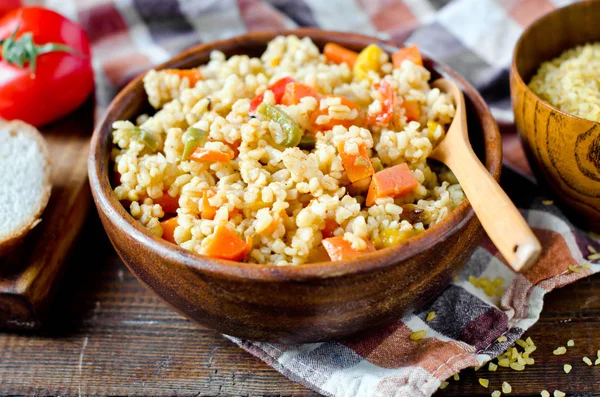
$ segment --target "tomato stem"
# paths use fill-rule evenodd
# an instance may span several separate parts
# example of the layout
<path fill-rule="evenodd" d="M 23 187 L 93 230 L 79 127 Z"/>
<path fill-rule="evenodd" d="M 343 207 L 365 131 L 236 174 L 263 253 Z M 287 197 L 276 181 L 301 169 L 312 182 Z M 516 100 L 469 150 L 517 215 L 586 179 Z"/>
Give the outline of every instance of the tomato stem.
<path fill-rule="evenodd" d="M 32 32 L 25 32 L 17 39 L 15 38 L 20 26 L 20 21 L 9 38 L 0 40 L 0 45 L 2 47 L 1 57 L 8 63 L 23 69 L 28 62 L 32 76 L 35 72 L 37 63 L 37 56 L 53 52 L 60 52 L 77 53 L 74 49 L 66 45 L 58 43 L 48 43 L 41 45 L 34 44 Z"/>

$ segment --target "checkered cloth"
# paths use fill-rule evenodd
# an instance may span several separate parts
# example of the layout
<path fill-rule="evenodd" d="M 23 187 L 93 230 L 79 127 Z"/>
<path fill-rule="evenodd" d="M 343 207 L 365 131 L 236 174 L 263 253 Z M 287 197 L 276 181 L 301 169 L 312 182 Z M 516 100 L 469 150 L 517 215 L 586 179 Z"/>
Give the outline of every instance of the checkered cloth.
<path fill-rule="evenodd" d="M 510 128 L 512 121 L 509 93 L 508 70 L 514 45 L 524 27 L 541 14 L 567 2 L 563 0 L 369 0 L 113 0 L 47 0 L 46 5 L 77 21 L 86 29 L 93 44 L 98 101 L 103 107 L 129 79 L 155 64 L 165 61 L 190 46 L 255 30 L 292 28 L 302 26 L 363 33 L 396 41 L 413 43 L 438 60 L 446 63 L 466 77 L 480 90 L 500 124 Z M 502 184 L 525 215 L 544 246 L 543 256 L 532 271 L 517 275 L 508 270 L 499 254 L 488 240 L 482 242 L 455 282 L 432 304 L 399 320 L 394 324 L 357 338 L 334 342 L 299 345 L 285 345 L 230 339 L 289 378 L 327 396 L 431 396 L 439 386 L 440 382 L 466 367 L 479 365 L 501 353 L 539 319 L 545 293 L 600 270 L 598 263 L 579 273 L 570 272 L 569 265 L 585 263 L 589 245 L 600 252 L 600 241 L 574 228 L 555 206 L 542 204 L 548 197 L 537 196 L 540 191 L 527 169 L 521 151 L 520 155 L 506 158 L 516 167 L 505 167 Z M 468 281 L 471 276 L 505 279 L 507 289 L 501 299 L 491 297 Z M 426 330 L 427 338 L 416 343 L 408 337 L 416 330 Z M 429 311 L 435 311 L 438 317 L 428 322 L 424 321 Z M 496 340 L 502 334 L 508 339 L 501 343 Z M 516 141 L 509 141 L 511 154 Z"/>

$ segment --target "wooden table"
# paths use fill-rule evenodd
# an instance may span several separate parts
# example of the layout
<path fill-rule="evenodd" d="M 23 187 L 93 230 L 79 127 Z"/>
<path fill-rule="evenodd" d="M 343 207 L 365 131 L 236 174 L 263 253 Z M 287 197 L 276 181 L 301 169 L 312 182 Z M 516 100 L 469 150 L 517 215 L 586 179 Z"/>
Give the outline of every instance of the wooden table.
<path fill-rule="evenodd" d="M 80 237 L 57 296 L 50 308 L 48 325 L 43 330 L 33 333 L 0 333 L 0 395 L 127 395 L 164 396 L 168 395 L 211 396 L 316 396 L 312 392 L 288 380 L 257 359 L 241 350 L 214 331 L 200 328 L 173 312 L 133 277 L 114 252 L 104 233 L 95 213 L 91 213 Z M 439 395 L 452 396 L 489 396 L 493 389 L 488 390 L 478 385 L 475 375 L 490 379 L 491 387 L 498 388 L 503 380 L 507 380 L 514 386 L 512 396 L 538 396 L 542 389 L 568 391 L 570 396 L 585 396 L 600 395 L 600 366 L 588 367 L 581 360 L 584 355 L 593 356 L 600 347 L 600 276 L 589 278 L 549 294 L 541 321 L 528 333 L 540 347 L 534 355 L 537 364 L 520 373 L 504 369 L 492 374 L 485 370 L 463 372 L 460 382 L 454 382 Z M 573 338 L 577 344 L 564 356 L 553 356 L 551 350 Z M 562 365 L 568 362 L 575 367 L 569 376 L 562 371 Z"/>

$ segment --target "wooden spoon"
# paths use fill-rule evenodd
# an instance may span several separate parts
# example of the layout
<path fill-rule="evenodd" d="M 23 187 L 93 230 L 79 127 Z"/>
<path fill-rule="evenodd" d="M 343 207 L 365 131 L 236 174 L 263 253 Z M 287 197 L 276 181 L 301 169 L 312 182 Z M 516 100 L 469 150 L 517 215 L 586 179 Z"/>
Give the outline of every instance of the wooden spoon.
<path fill-rule="evenodd" d="M 430 157 L 443 163 L 450 168 L 458 180 L 469 201 L 487 234 L 511 267 L 517 272 L 527 269 L 535 262 L 541 251 L 541 246 L 538 240 L 517 208 L 484 166 L 479 160 L 473 150 L 469 141 L 464 98 L 462 91 L 451 81 L 442 78 L 433 82 L 432 86 L 451 95 L 456 105 L 456 114 L 447 132 L 446 136 L 433 151 Z"/>

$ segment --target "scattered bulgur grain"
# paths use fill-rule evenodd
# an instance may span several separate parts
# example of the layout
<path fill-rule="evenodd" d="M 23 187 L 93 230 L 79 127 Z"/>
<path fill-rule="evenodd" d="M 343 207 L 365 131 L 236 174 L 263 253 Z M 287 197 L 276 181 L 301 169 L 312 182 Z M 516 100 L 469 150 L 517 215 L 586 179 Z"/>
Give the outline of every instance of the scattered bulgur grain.
<path fill-rule="evenodd" d="M 550 397 L 550 393 L 546 390 L 544 390 L 540 393 L 541 397 Z"/>
<path fill-rule="evenodd" d="M 535 345 L 531 337 L 527 337 L 526 342 L 529 346 L 535 346 Z"/>
<path fill-rule="evenodd" d="M 563 369 L 566 374 L 569 374 L 571 372 L 572 368 L 573 367 L 569 364 L 564 364 Z"/>
<path fill-rule="evenodd" d="M 489 384 L 489 380 L 484 378 L 479 378 L 479 380 L 478 380 L 480 385 L 486 388 L 488 388 Z"/>
<path fill-rule="evenodd" d="M 587 257 L 588 260 L 593 261 L 600 260 L 600 253 L 594 253 L 596 254 L 592 254 Z"/>
<path fill-rule="evenodd" d="M 579 273 L 581 272 L 581 268 L 577 265 L 569 265 L 568 268 L 572 273 Z"/>
<path fill-rule="evenodd" d="M 555 204 L 554 203 L 554 201 L 552 200 L 544 200 L 543 199 L 542 204 L 547 206 Z"/>
<path fill-rule="evenodd" d="M 489 371 L 494 372 L 498 369 L 498 365 L 497 365 L 492 362 L 490 362 L 488 368 Z"/>
<path fill-rule="evenodd" d="M 590 268 L 590 264 L 587 262 L 581 265 L 583 269 L 588 269 Z"/>
<path fill-rule="evenodd" d="M 491 395 L 493 397 L 499 397 L 501 396 L 501 392 L 498 390 L 496 390 L 492 392 Z"/>
<path fill-rule="evenodd" d="M 426 318 L 426 322 L 429 322 L 436 318 L 436 312 L 434 311 L 430 311 L 432 312 L 429 312 Z"/>
<path fill-rule="evenodd" d="M 568 348 L 569 347 L 573 347 L 575 344 L 574 340 L 570 339 L 567 343 Z"/>
<path fill-rule="evenodd" d="M 529 357 L 525 358 L 525 363 L 528 365 L 533 365 L 535 362 L 536 361 L 532 358 Z"/>
<path fill-rule="evenodd" d="M 600 365 L 600 358 L 598 358 L 594 363 L 595 366 Z"/>
<path fill-rule="evenodd" d="M 523 371 L 525 368 L 525 366 L 516 362 L 514 362 L 510 364 L 510 368 L 511 368 L 516 371 Z"/>
<path fill-rule="evenodd" d="M 591 359 L 587 357 L 583 357 L 583 361 L 589 366 L 593 365 L 592 364 L 592 363 Z"/>
<path fill-rule="evenodd" d="M 439 389 L 445 389 L 449 384 L 449 382 L 443 381 L 442 381 L 439 387 Z"/>
<path fill-rule="evenodd" d="M 507 382 L 503 382 L 502 387 L 502 392 L 506 394 L 508 394 L 512 392 L 512 386 Z"/>
<path fill-rule="evenodd" d="M 498 342 L 502 343 L 507 341 L 507 337 L 503 335 L 503 336 L 498 337 L 497 340 Z"/>
<path fill-rule="evenodd" d="M 527 342 L 521 339 L 519 339 L 515 342 L 524 349 L 528 347 L 528 344 L 526 343 Z"/>
<path fill-rule="evenodd" d="M 565 347 L 561 346 L 554 350 L 553 353 L 555 355 L 564 355 L 566 352 L 567 351 Z"/>
<path fill-rule="evenodd" d="M 510 360 L 508 358 L 505 358 L 498 360 L 498 365 L 502 367 L 509 367 L 510 365 Z"/>
<path fill-rule="evenodd" d="M 455 375 L 454 373 L 453 379 L 456 381 L 458 381 L 460 378 L 459 374 L 457 372 Z"/>
<path fill-rule="evenodd" d="M 595 249 L 595 248 L 590 245 L 589 244 L 587 248 L 588 250 L 591 254 L 595 254 L 599 252 Z"/>
<path fill-rule="evenodd" d="M 413 332 L 409 337 L 411 340 L 416 341 L 423 339 L 426 335 L 426 330 L 418 330 L 420 331 Z"/>
<path fill-rule="evenodd" d="M 567 395 L 563 392 L 558 390 L 555 390 L 553 394 L 554 396 L 555 397 L 564 397 Z"/>

